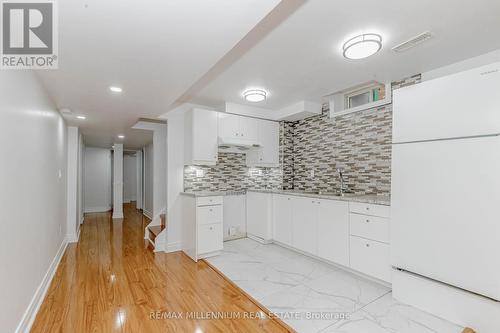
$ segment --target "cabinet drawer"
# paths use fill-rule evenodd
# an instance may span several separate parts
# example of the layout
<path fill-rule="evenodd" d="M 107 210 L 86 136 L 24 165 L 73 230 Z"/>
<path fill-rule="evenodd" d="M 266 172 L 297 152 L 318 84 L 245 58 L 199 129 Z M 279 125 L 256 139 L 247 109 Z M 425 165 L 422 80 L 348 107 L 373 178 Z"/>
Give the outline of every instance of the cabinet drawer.
<path fill-rule="evenodd" d="M 204 206 L 198 207 L 196 208 L 197 214 L 197 221 L 198 225 L 210 224 L 215 223 L 222 223 L 223 219 L 223 212 L 222 205 L 217 205 L 215 206 Z"/>
<path fill-rule="evenodd" d="M 389 219 L 387 218 L 366 215 L 350 213 L 350 234 L 382 242 L 389 243 Z"/>
<path fill-rule="evenodd" d="M 390 216 L 390 206 L 370 204 L 354 202 L 349 202 L 350 212 L 355 213 L 376 216 L 389 218 Z"/>
<path fill-rule="evenodd" d="M 197 246 L 198 244 L 197 253 L 199 254 L 203 254 L 211 252 L 218 251 L 223 249 L 223 238 L 222 223 L 217 223 L 215 224 L 210 224 L 202 225 L 198 226 L 198 233 Z"/>
<path fill-rule="evenodd" d="M 222 205 L 223 203 L 223 197 L 221 196 L 211 196 L 207 197 L 197 197 L 197 203 L 196 201 L 197 206 L 217 205 Z"/>
<path fill-rule="evenodd" d="M 350 267 L 363 273 L 385 281 L 390 282 L 391 280 L 390 251 L 390 245 L 354 236 L 350 236 Z"/>

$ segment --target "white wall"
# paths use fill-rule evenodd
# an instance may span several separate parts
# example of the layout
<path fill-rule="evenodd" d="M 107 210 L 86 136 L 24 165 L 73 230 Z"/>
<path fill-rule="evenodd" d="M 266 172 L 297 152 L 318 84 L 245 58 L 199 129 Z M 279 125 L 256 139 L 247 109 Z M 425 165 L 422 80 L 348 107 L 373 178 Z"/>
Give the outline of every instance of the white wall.
<path fill-rule="evenodd" d="M 84 154 L 85 148 L 83 138 L 83 136 L 80 132 L 79 139 L 78 164 L 78 190 L 77 188 L 78 194 L 78 214 L 79 224 L 83 223 L 84 217 Z"/>
<path fill-rule="evenodd" d="M 131 201 L 136 201 L 137 181 L 137 156 L 128 155 L 124 155 L 123 168 L 123 177 L 124 189 L 123 200 L 125 204 Z"/>
<path fill-rule="evenodd" d="M 66 220 L 66 127 L 65 123 L 33 72 L 12 70 L 2 72 L 0 76 L 0 140 L 3 144 L 2 159 L 0 166 L 0 209 L 2 213 L 0 224 L 0 332 L 14 332 L 22 320 L 24 325 L 18 329 L 26 329 L 30 317 L 35 310 L 37 302 L 41 300 L 45 284 L 50 282 L 52 268 L 57 265 L 58 254 L 62 253 L 65 244 L 64 240 Z"/>
<path fill-rule="evenodd" d="M 154 152 L 152 143 L 144 148 L 144 206 L 143 210 L 145 215 L 151 218 L 153 217 L 153 183 L 154 169 L 153 165 L 154 159 L 153 152 Z"/>
<path fill-rule="evenodd" d="M 66 194 L 67 202 L 67 218 L 66 237 L 69 242 L 77 242 L 80 228 L 79 203 L 79 171 L 80 133 L 77 127 L 71 126 L 67 128 L 67 190 Z"/>
<path fill-rule="evenodd" d="M 109 149 L 89 147 L 85 147 L 84 160 L 84 212 L 101 212 L 111 210 L 111 152 Z"/>
<path fill-rule="evenodd" d="M 168 133 L 167 134 L 167 210 L 168 222 L 166 252 L 175 251 L 181 249 L 182 235 L 182 205 L 180 193 L 183 191 L 184 149 L 184 117 L 187 110 L 192 107 L 187 106 L 169 112 L 161 117 L 167 120 Z"/>

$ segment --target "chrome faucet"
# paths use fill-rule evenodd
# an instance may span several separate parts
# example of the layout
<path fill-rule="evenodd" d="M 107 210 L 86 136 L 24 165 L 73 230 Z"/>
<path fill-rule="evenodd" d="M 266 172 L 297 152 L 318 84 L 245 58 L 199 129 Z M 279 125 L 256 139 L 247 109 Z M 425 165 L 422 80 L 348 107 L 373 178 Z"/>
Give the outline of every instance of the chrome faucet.
<path fill-rule="evenodd" d="M 340 183 L 340 192 L 339 190 L 340 196 L 342 196 L 348 191 L 348 187 L 345 181 L 343 174 L 343 169 L 339 168 L 336 169 L 336 170 L 339 177 Z"/>

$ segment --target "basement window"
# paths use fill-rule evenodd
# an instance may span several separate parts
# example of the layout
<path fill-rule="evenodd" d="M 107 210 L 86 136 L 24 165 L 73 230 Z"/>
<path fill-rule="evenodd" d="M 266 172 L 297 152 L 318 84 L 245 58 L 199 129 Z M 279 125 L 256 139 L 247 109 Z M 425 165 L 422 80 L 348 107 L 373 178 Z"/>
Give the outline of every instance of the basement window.
<path fill-rule="evenodd" d="M 345 94 L 345 102 L 344 108 L 347 109 L 358 107 L 366 104 L 376 102 L 385 98 L 385 85 L 380 83 L 374 83 L 374 84 L 362 88 L 355 91 L 351 92 Z"/>

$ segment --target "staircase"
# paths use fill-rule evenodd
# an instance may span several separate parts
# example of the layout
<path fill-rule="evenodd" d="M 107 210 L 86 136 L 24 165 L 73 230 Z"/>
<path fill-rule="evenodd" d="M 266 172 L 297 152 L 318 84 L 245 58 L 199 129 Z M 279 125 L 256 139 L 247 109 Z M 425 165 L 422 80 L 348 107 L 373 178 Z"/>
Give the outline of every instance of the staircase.
<path fill-rule="evenodd" d="M 160 225 L 156 225 L 150 226 L 147 227 L 147 237 L 149 241 L 148 248 L 152 250 L 153 252 L 155 249 L 155 241 L 159 234 L 165 229 L 166 229 L 166 214 L 161 214 L 160 217 Z"/>

